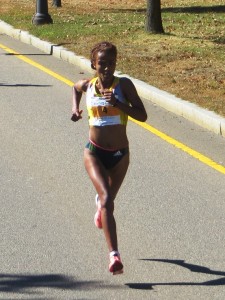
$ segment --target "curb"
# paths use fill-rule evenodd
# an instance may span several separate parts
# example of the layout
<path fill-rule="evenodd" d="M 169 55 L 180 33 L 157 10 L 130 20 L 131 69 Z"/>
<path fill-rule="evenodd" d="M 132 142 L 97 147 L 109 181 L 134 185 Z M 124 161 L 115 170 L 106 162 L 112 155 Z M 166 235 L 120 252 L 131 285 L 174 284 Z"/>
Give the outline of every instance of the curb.
<path fill-rule="evenodd" d="M 183 117 L 188 120 L 206 129 L 224 137 L 225 137 L 225 118 L 222 117 L 211 111 L 201 108 L 197 105 L 181 99 L 169 93 L 156 88 L 140 80 L 133 78 L 126 74 L 122 74 L 121 72 L 116 72 L 117 76 L 125 76 L 131 79 L 135 86 L 140 96 L 169 111 Z M 68 50 L 61 46 L 49 43 L 29 34 L 29 32 L 17 29 L 1 20 L 0 21 L 0 32 L 19 40 L 22 42 L 29 44 L 37 48 L 46 53 L 51 54 L 55 57 L 61 59 L 79 67 L 93 74 L 93 70 L 91 69 L 89 60 L 81 56 L 77 56 L 74 52 Z"/>

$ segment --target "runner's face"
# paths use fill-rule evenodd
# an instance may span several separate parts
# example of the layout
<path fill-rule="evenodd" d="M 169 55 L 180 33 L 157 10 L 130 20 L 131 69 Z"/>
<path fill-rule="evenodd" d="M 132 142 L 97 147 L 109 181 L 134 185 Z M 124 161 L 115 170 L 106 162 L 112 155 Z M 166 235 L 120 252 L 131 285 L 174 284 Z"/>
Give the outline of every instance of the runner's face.
<path fill-rule="evenodd" d="M 108 81 L 112 80 L 115 71 L 116 65 L 116 57 L 110 53 L 106 51 L 104 52 L 98 52 L 96 56 L 94 65 L 98 76 L 100 77 L 102 81 Z"/>

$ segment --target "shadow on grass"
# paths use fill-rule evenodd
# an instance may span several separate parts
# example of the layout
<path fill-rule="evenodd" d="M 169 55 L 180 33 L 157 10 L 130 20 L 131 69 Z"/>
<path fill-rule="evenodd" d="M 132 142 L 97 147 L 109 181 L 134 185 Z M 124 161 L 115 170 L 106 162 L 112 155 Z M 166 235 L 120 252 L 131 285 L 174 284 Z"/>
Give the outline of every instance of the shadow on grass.
<path fill-rule="evenodd" d="M 201 282 L 171 282 L 141 283 L 126 283 L 125 285 L 133 289 L 149 290 L 153 290 L 154 285 L 155 286 L 218 286 L 225 285 L 225 271 L 222 271 L 212 270 L 208 268 L 203 266 L 186 263 L 184 260 L 179 260 L 157 259 L 142 259 L 140 260 L 145 261 L 162 262 L 165 263 L 174 264 L 185 268 L 190 270 L 192 272 L 202 273 L 205 274 L 223 276 L 222 278 Z"/>
<path fill-rule="evenodd" d="M 220 13 L 225 12 L 225 5 L 218 5 L 216 6 L 200 6 L 182 7 L 172 7 L 162 8 L 161 11 L 167 13 L 165 12 L 180 13 L 209 13 L 213 12 L 216 13 Z"/>
<path fill-rule="evenodd" d="M 169 7 L 161 8 L 161 12 L 165 13 L 169 12 L 174 13 L 210 13 L 212 12 L 217 13 L 221 13 L 225 12 L 225 5 L 216 5 L 214 6 L 201 6 L 181 7 Z M 114 13 L 125 13 L 129 12 L 144 13 L 146 12 L 146 8 L 136 9 L 129 8 L 127 9 L 110 9 L 112 8 L 107 9 L 103 8 L 102 11 L 106 11 Z"/>
<path fill-rule="evenodd" d="M 225 37 L 219 37 L 215 39 L 214 42 L 218 44 L 222 44 L 221 45 L 225 44 Z"/>
<path fill-rule="evenodd" d="M 0 274 L 0 292 L 11 293 L 35 294 L 39 294 L 41 292 L 37 290 L 39 289 L 46 288 L 66 290 L 83 290 L 101 288 L 114 288 L 118 289 L 120 286 L 112 285 L 108 286 L 99 281 L 85 281 L 75 280 L 75 277 L 66 276 L 59 274 L 43 274 L 39 275 L 19 274 Z"/>

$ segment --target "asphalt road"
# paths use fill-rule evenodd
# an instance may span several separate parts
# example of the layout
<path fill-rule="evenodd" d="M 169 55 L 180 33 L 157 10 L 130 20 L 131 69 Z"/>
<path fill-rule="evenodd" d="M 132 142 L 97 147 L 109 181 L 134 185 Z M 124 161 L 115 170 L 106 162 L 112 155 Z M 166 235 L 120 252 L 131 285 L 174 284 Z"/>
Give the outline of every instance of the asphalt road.
<path fill-rule="evenodd" d="M 52 299 L 147 299 L 172 300 L 176 299 L 221 300 L 225 299 L 225 239 L 224 235 L 225 221 L 225 174 L 213 168 L 213 163 L 207 164 L 208 157 L 224 170 L 225 160 L 225 140 L 185 120 L 163 110 L 143 99 L 149 116 L 147 124 L 166 134 L 171 138 L 189 147 L 187 152 L 179 148 L 179 144 L 171 145 L 168 138 L 154 133 L 130 121 L 128 127 L 131 155 L 131 163 L 127 176 L 118 196 L 115 213 L 117 221 L 120 250 L 124 266 L 124 275 L 113 276 L 107 271 L 108 255 L 102 231 L 95 228 L 93 221 L 95 210 L 94 198 L 95 192 L 87 176 L 83 166 L 83 150 L 88 138 L 87 116 L 83 102 L 84 115 L 82 120 L 76 124 L 70 121 L 71 103 L 71 87 L 67 84 L 20 58 L 26 57 L 71 81 L 91 76 L 87 73 L 30 46 L 23 44 L 4 35 L 0 35 L 0 199 L 1 203 L 0 218 L 1 239 L 0 244 L 0 299 L 43 299 L 47 300 Z M 193 156 L 191 149 L 196 151 L 205 158 L 201 162 Z M 2 45 L 12 49 L 19 53 L 10 54 Z"/>

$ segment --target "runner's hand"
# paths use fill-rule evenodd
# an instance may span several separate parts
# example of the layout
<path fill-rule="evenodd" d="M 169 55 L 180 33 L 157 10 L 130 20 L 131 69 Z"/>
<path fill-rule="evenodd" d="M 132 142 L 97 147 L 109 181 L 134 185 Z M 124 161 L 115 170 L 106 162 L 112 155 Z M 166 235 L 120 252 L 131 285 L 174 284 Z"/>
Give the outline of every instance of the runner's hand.
<path fill-rule="evenodd" d="M 73 111 L 72 114 L 71 120 L 75 122 L 81 119 L 82 118 L 82 114 L 83 110 L 75 110 L 77 111 Z"/>
<path fill-rule="evenodd" d="M 112 105 L 114 105 L 116 103 L 116 99 L 112 91 L 110 90 L 104 90 L 103 94 L 105 99 L 106 99 L 106 101 Z"/>

